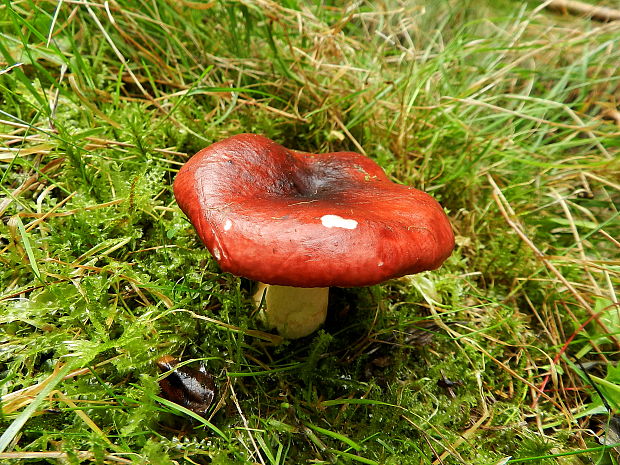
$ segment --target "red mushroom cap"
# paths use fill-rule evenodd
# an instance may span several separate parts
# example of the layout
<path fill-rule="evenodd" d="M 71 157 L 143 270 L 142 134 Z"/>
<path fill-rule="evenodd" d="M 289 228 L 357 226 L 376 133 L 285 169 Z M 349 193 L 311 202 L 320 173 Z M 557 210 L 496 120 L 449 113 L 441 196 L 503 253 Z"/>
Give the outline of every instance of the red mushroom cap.
<path fill-rule="evenodd" d="M 303 287 L 347 287 L 371 285 L 392 278 L 437 268 L 453 252 L 454 236 L 448 219 L 441 206 L 429 195 L 414 188 L 393 183 L 376 163 L 364 156 L 351 152 L 312 154 L 290 150 L 261 135 L 240 134 L 213 144 L 194 155 L 180 170 L 174 182 L 176 200 L 224 271 L 269 284 Z"/>

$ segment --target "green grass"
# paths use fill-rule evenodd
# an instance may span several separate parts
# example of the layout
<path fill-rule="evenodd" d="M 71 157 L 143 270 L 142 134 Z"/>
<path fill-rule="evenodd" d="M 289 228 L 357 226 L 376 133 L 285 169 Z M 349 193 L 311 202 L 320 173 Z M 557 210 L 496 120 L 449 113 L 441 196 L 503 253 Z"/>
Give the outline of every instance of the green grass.
<path fill-rule="evenodd" d="M 10 463 L 169 463 L 566 464 L 618 464 L 618 451 L 600 444 L 619 442 L 615 416 L 620 414 L 619 331 L 620 145 L 620 27 L 535 10 L 537 3 L 473 1 L 362 2 L 343 7 L 340 2 L 282 1 L 37 2 L 26 0 L 0 4 L 0 420 L 0 458 Z M 377 160 L 395 181 L 421 187 L 437 198 L 448 212 L 457 236 L 457 249 L 441 269 L 365 289 L 333 289 L 331 314 L 324 329 L 309 338 L 281 343 L 264 332 L 252 311 L 250 282 L 221 272 L 173 200 L 171 184 L 177 169 L 201 147 L 239 132 L 259 132 L 290 148 L 311 151 L 357 150 Z M 160 398 L 156 358 L 164 354 L 205 363 L 220 387 L 219 402 L 208 422 Z M 458 383 L 446 388 L 444 378 Z"/>

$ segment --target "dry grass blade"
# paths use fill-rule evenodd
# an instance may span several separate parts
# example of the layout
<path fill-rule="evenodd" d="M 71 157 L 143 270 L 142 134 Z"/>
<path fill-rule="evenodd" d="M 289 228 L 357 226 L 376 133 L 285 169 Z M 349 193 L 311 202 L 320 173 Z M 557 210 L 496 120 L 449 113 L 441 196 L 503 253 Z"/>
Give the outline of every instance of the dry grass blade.
<path fill-rule="evenodd" d="M 221 327 L 234 331 L 241 332 L 250 336 L 270 342 L 275 345 L 281 344 L 284 340 L 281 336 L 257 330 L 245 329 L 202 315 L 200 315 L 192 311 L 183 309 L 176 309 L 172 312 L 185 312 L 197 319 L 203 320 Z"/>
<path fill-rule="evenodd" d="M 551 262 L 546 255 L 541 252 L 538 248 L 526 234 L 523 229 L 514 218 L 515 216 L 503 194 L 491 176 L 487 174 L 487 179 L 493 190 L 493 197 L 502 215 L 508 224 L 519 236 L 541 261 L 550 272 L 558 278 L 587 312 L 598 322 L 600 326 L 609 336 L 616 346 L 620 348 L 620 343 L 611 330 L 607 328 L 594 312 L 591 306 L 584 297 L 563 275 Z"/>
<path fill-rule="evenodd" d="M 461 437 L 455 443 L 451 444 L 450 449 L 456 450 L 464 443 L 469 441 L 474 435 L 477 431 L 485 422 L 490 423 L 492 419 L 489 414 L 489 412 L 485 412 L 472 426 L 462 433 Z M 433 465 L 437 465 L 442 464 L 444 460 L 452 454 L 451 450 L 446 450 L 433 461 Z"/>
<path fill-rule="evenodd" d="M 48 163 L 36 173 L 28 177 L 20 186 L 9 192 L 7 196 L 0 201 L 0 216 L 2 216 L 13 202 L 22 194 L 37 187 L 39 182 L 40 174 L 48 175 L 53 171 L 59 168 L 65 160 L 61 158 L 53 160 Z"/>
<path fill-rule="evenodd" d="M 61 365 L 56 365 L 54 372 L 43 380 L 36 384 L 7 394 L 1 397 L 0 402 L 2 409 L 2 414 L 7 415 L 15 412 L 28 405 L 36 396 L 40 392 L 45 388 L 50 381 L 54 379 L 55 375 L 59 372 Z M 63 381 L 78 376 L 83 376 L 91 373 L 91 368 L 80 368 L 70 372 L 63 377 Z M 112 362 L 112 358 L 96 364 L 93 369 L 100 367 Z"/>
<path fill-rule="evenodd" d="M 64 394 L 59 391 L 53 391 L 50 395 L 56 395 L 60 400 L 71 408 L 72 408 L 76 415 L 82 419 L 87 426 L 98 436 L 105 442 L 110 446 L 114 446 L 111 441 L 101 429 L 82 409 L 78 408 L 76 404 Z"/>
<path fill-rule="evenodd" d="M 13 461 L 32 460 L 39 460 L 43 461 L 48 459 L 52 460 L 67 461 L 75 457 L 79 460 L 82 461 L 86 460 L 91 461 L 95 460 L 95 453 L 88 451 L 75 451 L 70 454 L 67 452 L 62 452 L 4 452 L 0 453 L 0 459 L 5 459 Z M 102 458 L 107 462 L 126 464 L 130 464 L 134 463 L 132 460 L 123 458 L 113 454 L 105 454 Z"/>
<path fill-rule="evenodd" d="M 249 437 L 257 457 L 261 464 L 265 465 L 265 462 L 263 458 L 259 448 L 254 438 L 252 428 L 250 428 L 249 424 L 242 410 L 240 405 L 235 391 L 233 387 L 233 383 L 228 378 L 228 385 L 231 395 L 232 400 L 243 423 L 245 431 L 246 431 Z M 254 453 L 248 449 L 248 453 L 252 456 L 254 456 Z"/>
<path fill-rule="evenodd" d="M 117 47 L 116 45 L 89 4 L 82 4 L 94 21 L 102 34 L 116 55 L 119 60 L 126 68 L 136 86 L 149 101 L 153 101 L 153 98 L 142 85 L 140 81 L 135 75 L 131 67 L 127 62 L 124 56 Z M 112 23 L 114 20 L 110 18 Z"/>
<path fill-rule="evenodd" d="M 538 123 L 542 123 L 559 128 L 570 129 L 577 131 L 581 131 L 590 134 L 602 135 L 606 133 L 595 130 L 595 126 L 586 126 L 582 124 L 576 125 L 556 122 L 525 114 L 518 111 L 512 110 L 478 100 L 469 98 L 462 99 L 450 97 L 444 97 L 444 99 L 458 101 L 472 105 L 484 107 L 498 112 L 499 113 L 506 113 L 524 119 L 530 120 Z"/>

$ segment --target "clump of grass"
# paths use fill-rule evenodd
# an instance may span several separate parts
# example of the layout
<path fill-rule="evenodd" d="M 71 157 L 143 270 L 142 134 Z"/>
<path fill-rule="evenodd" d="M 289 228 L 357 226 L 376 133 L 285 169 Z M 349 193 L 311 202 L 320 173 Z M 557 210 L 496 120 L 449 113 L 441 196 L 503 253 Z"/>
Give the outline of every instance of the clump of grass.
<path fill-rule="evenodd" d="M 566 456 L 615 464 L 613 420 L 618 413 L 618 269 L 619 126 L 613 118 L 619 86 L 619 26 L 554 16 L 536 7 L 507 2 L 481 7 L 479 2 L 391 2 L 333 6 L 303 2 L 150 2 L 117 2 L 5 2 L 0 9 L 0 219 L 0 394 L 2 398 L 0 457 L 54 462 L 187 463 L 562 463 Z M 248 282 L 221 272 L 174 203 L 170 185 L 177 169 L 202 146 L 241 131 L 261 133 L 295 149 L 314 151 L 357 150 L 376 159 L 396 181 L 422 187 L 440 200 L 450 214 L 457 236 L 457 250 L 440 270 L 366 289 L 334 290 L 329 321 L 318 334 L 294 343 L 264 332 L 252 312 Z M 203 361 L 219 382 L 221 397 L 206 420 L 160 398 L 155 359 L 166 352 L 184 360 Z"/>

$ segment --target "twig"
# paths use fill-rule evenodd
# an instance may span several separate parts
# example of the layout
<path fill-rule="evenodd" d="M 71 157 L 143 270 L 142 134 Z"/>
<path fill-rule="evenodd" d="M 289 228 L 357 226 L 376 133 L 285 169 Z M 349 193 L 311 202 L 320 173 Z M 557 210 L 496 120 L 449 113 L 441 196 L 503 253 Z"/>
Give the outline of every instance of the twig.
<path fill-rule="evenodd" d="M 620 10 L 607 7 L 593 5 L 575 0 L 551 0 L 545 5 L 548 9 L 566 14 L 566 13 L 578 16 L 583 16 L 595 20 L 603 22 L 616 21 L 620 20 Z"/>

